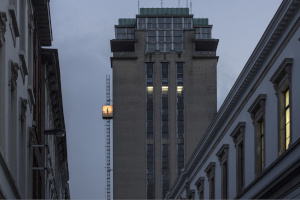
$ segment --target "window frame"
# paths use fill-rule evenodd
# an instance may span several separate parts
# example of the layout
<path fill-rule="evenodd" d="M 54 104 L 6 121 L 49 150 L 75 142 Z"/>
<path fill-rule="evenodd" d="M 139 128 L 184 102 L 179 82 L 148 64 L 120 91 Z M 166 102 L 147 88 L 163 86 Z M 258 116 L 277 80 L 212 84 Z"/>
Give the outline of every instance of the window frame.
<path fill-rule="evenodd" d="M 197 188 L 198 192 L 198 196 L 199 200 L 203 200 L 204 198 L 204 179 L 205 179 L 204 177 L 200 177 L 195 184 Z"/>
<path fill-rule="evenodd" d="M 207 176 L 209 184 L 209 199 L 215 199 L 215 190 L 216 192 L 215 185 L 215 169 L 216 163 L 214 162 L 210 162 L 208 166 L 207 166 L 205 170 L 204 170 Z"/>
<path fill-rule="evenodd" d="M 280 65 L 271 78 L 270 81 L 273 85 L 274 90 L 277 97 L 278 119 L 278 156 L 282 155 L 286 150 L 288 150 L 291 145 L 293 140 L 292 133 L 292 112 L 293 108 L 292 103 L 292 74 L 293 58 L 285 58 Z M 285 104 L 284 95 L 287 90 L 289 90 L 289 94 L 290 122 L 290 126 L 289 130 L 290 134 L 290 138 L 288 148 L 286 148 L 286 121 Z"/>
<path fill-rule="evenodd" d="M 236 191 L 238 195 L 244 188 L 245 186 L 245 129 L 246 123 L 244 122 L 239 122 L 233 131 L 230 135 L 233 139 L 234 144 L 235 142 L 236 154 Z"/>
<path fill-rule="evenodd" d="M 228 179 L 228 158 L 229 144 L 223 144 L 221 148 L 219 150 L 216 155 L 217 156 L 220 163 L 221 169 L 221 198 L 224 199 L 228 199 Z"/>
<path fill-rule="evenodd" d="M 255 100 L 248 110 L 248 111 L 251 116 L 252 121 L 253 119 L 254 131 L 254 143 L 255 149 L 254 147 L 255 155 L 255 175 L 256 177 L 260 175 L 263 171 L 265 168 L 265 161 L 266 155 L 265 150 L 266 130 L 265 126 L 266 122 L 265 117 L 265 112 L 266 94 L 260 94 Z M 261 127 L 261 126 L 263 122 L 263 127 Z"/>

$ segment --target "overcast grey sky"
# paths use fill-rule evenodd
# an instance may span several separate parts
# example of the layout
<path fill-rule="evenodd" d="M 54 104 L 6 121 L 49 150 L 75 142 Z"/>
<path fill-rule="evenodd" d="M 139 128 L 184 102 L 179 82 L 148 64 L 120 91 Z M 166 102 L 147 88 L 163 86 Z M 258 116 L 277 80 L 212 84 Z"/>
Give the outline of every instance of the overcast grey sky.
<path fill-rule="evenodd" d="M 111 74 L 110 59 L 110 40 L 114 38 L 114 25 L 118 23 L 118 18 L 134 18 L 138 11 L 138 0 L 50 0 L 51 8 L 53 39 L 53 48 L 57 48 L 59 53 L 64 109 L 67 136 L 71 199 L 105 199 L 105 178 L 104 169 L 105 161 L 104 157 L 105 153 L 104 143 L 105 139 L 105 124 L 101 117 L 101 107 L 105 102 L 105 74 Z M 213 25 L 212 37 L 219 39 L 217 53 L 219 57 L 218 68 L 218 108 L 219 108 L 251 54 L 259 40 L 280 4 L 282 0 L 193 0 L 192 12 L 196 18 L 209 18 L 209 23 Z M 140 0 L 140 7 L 161 7 L 161 0 Z M 164 0 L 164 7 L 178 7 L 178 0 Z M 186 7 L 186 0 L 181 0 L 181 6 Z"/>

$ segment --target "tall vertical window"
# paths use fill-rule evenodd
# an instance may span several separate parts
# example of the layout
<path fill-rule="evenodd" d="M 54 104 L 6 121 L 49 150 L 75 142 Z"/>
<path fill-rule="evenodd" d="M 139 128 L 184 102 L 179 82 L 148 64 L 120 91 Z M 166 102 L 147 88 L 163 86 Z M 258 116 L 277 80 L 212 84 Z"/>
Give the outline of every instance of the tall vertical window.
<path fill-rule="evenodd" d="M 217 153 L 216 156 L 217 154 L 220 163 L 221 169 L 221 198 L 224 199 L 228 199 L 228 152 L 229 146 L 228 144 L 224 144 Z"/>
<path fill-rule="evenodd" d="M 285 101 L 284 105 L 285 115 L 285 137 L 286 151 L 289 147 L 290 141 L 290 111 L 289 94 L 289 89 L 287 89 L 284 93 L 284 97 Z"/>
<path fill-rule="evenodd" d="M 185 186 L 186 195 L 186 199 L 195 199 L 195 190 L 191 190 L 190 187 L 190 182 L 187 182 Z"/>
<path fill-rule="evenodd" d="M 257 176 L 261 174 L 265 167 L 265 119 L 264 121 L 265 115 L 265 107 L 266 95 L 264 94 L 260 94 L 255 100 L 253 104 L 250 107 L 248 111 L 250 114 L 253 121 L 254 129 L 255 150 L 255 175 Z"/>
<path fill-rule="evenodd" d="M 199 200 L 203 200 L 204 198 L 204 177 L 200 177 L 195 184 L 197 188 L 198 192 Z"/>
<path fill-rule="evenodd" d="M 264 150 L 265 149 L 264 145 L 265 137 L 264 125 L 264 121 L 262 119 L 259 123 L 260 133 L 259 131 L 260 143 L 261 141 L 260 148 L 260 153 L 261 157 L 260 162 L 261 166 L 261 170 L 263 170 L 265 166 Z"/>
<path fill-rule="evenodd" d="M 153 141 L 154 137 L 153 126 L 153 121 L 154 117 L 153 110 L 153 85 L 154 87 L 153 80 L 153 72 L 154 64 L 152 63 L 146 63 L 146 80 L 147 104 L 147 122 L 146 127 L 147 133 L 147 140 L 148 138 L 149 142 L 147 145 L 147 199 L 153 199 L 154 197 L 154 148 Z"/>
<path fill-rule="evenodd" d="M 285 58 L 280 65 L 273 75 L 270 80 L 273 84 L 273 86 L 276 92 L 278 105 L 278 132 L 279 156 L 283 153 L 290 147 L 292 140 L 291 120 L 292 114 L 291 116 L 292 104 L 291 100 L 292 90 L 292 74 L 293 58 Z"/>
<path fill-rule="evenodd" d="M 245 130 L 245 122 L 240 122 L 236 127 L 232 133 L 231 132 L 231 136 L 233 139 L 234 144 L 235 142 L 236 152 L 236 188 L 237 194 L 241 192 L 244 188 L 245 182 L 245 148 L 244 144 L 245 144 L 244 138 Z"/>
<path fill-rule="evenodd" d="M 177 73 L 176 77 L 177 79 L 177 167 L 178 175 L 184 166 L 184 124 L 185 126 L 184 117 L 184 92 L 183 79 L 184 63 L 176 63 Z"/>
<path fill-rule="evenodd" d="M 161 128 L 162 134 L 161 133 L 162 141 L 162 198 L 165 198 L 166 195 L 169 190 L 169 171 L 170 173 L 169 166 L 169 147 L 168 143 L 169 133 L 169 109 L 168 111 L 169 105 L 168 106 L 169 100 L 168 90 L 169 84 L 169 63 L 161 63 L 161 88 L 162 86 L 161 95 L 161 105 L 162 103 L 161 109 L 162 107 L 161 114 L 161 118 L 162 130 Z"/>
<path fill-rule="evenodd" d="M 215 199 L 215 162 L 211 162 L 207 167 L 205 170 L 205 172 L 206 172 L 209 183 L 209 199 Z"/>
<path fill-rule="evenodd" d="M 238 184 L 237 186 L 238 192 L 242 191 L 242 190 L 244 187 L 244 171 L 245 167 L 244 149 L 244 143 L 243 141 L 237 145 L 238 150 L 237 148 L 237 175 L 238 179 L 237 184 Z"/>

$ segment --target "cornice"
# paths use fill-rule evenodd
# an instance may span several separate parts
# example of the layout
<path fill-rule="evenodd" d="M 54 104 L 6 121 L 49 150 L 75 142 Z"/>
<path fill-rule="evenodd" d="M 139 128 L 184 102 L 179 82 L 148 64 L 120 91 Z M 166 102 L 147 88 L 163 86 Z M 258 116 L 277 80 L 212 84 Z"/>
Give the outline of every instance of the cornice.
<path fill-rule="evenodd" d="M 51 105 L 54 122 L 55 129 L 61 129 L 65 130 L 65 126 L 64 117 L 62 97 L 61 86 L 60 69 L 59 64 L 58 53 L 57 49 L 42 49 L 42 61 L 44 66 L 46 66 L 45 71 L 46 69 L 46 77 L 49 90 L 50 98 Z M 66 136 L 62 137 L 56 137 L 56 148 L 59 152 L 58 157 L 59 155 L 59 169 L 62 180 L 64 185 L 66 185 L 69 178 L 68 172 L 67 149 Z"/>
<path fill-rule="evenodd" d="M 171 199 L 175 198 L 176 192 L 181 190 L 180 188 L 186 180 L 185 180 L 196 167 L 198 163 L 222 126 L 235 107 L 238 102 L 241 98 L 249 85 L 254 78 L 261 67 L 266 60 L 274 46 L 276 45 L 279 39 L 282 35 L 286 27 L 294 16 L 298 9 L 300 2 L 300 0 L 284 0 L 281 4 L 256 47 L 250 57 L 246 64 L 220 108 L 216 116 L 208 128 L 186 165 L 181 172 L 181 173 L 176 179 L 172 187 L 166 196 L 167 199 Z"/>

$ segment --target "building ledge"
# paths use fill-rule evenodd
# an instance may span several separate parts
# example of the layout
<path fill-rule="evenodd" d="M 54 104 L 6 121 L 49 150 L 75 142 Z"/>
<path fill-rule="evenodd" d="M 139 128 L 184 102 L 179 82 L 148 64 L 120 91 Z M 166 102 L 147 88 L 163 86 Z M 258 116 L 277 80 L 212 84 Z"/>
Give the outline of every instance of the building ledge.
<path fill-rule="evenodd" d="M 134 47 L 136 41 L 137 43 L 137 40 L 123 40 L 115 39 L 110 41 L 111 45 L 111 52 L 134 52 L 135 48 Z"/>
<path fill-rule="evenodd" d="M 116 58 L 136 58 L 135 53 L 136 52 L 113 52 L 113 57 Z"/>
<path fill-rule="evenodd" d="M 195 43 L 195 51 L 216 51 L 217 49 L 218 44 L 219 40 L 217 39 L 196 39 L 192 41 Z"/>

